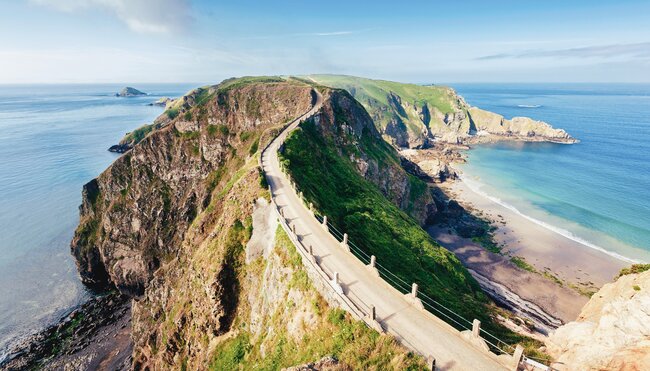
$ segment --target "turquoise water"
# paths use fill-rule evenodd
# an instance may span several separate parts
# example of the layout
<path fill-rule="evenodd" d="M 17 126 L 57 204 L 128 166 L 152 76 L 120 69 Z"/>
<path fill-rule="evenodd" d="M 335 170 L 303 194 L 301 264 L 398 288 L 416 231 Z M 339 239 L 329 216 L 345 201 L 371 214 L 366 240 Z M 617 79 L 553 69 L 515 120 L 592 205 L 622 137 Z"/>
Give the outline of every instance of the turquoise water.
<path fill-rule="evenodd" d="M 144 97 L 119 98 L 112 95 L 123 87 L 116 85 L 78 85 L 0 86 L 0 361 L 5 347 L 18 337 L 31 333 L 56 320 L 86 298 L 87 294 L 78 279 L 74 263 L 69 253 L 69 243 L 77 224 L 82 185 L 98 175 L 117 157 L 106 150 L 109 146 L 118 142 L 124 133 L 152 120 L 162 112 L 162 108 L 145 105 L 163 96 L 180 96 L 193 85 L 155 85 L 139 84 L 138 88 L 152 95 Z"/>
<path fill-rule="evenodd" d="M 545 121 L 558 128 L 562 128 L 582 142 L 572 145 L 537 143 L 503 143 L 478 146 L 467 153 L 469 162 L 461 168 L 473 188 L 496 201 L 515 209 L 529 219 L 594 248 L 605 250 L 629 261 L 650 261 L 650 84 L 581 84 L 567 85 L 535 84 L 451 84 L 471 104 L 509 117 L 526 116 Z"/>

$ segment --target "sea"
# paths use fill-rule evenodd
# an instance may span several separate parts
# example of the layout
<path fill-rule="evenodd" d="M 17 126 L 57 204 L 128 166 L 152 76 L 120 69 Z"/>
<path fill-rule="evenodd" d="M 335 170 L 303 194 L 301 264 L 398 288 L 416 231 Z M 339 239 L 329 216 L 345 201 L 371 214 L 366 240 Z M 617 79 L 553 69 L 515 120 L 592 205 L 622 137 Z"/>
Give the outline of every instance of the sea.
<path fill-rule="evenodd" d="M 573 145 L 545 143 L 502 143 L 479 145 L 466 152 L 469 162 L 460 167 L 465 181 L 472 190 L 518 213 L 522 216 L 557 233 L 629 263 L 650 262 L 650 84 L 449 84 L 472 105 L 501 114 L 507 118 L 523 116 L 547 122 L 555 127 L 564 129 L 581 142 Z"/>
<path fill-rule="evenodd" d="M 123 85 L 40 85 L 0 86 L 0 362 L 11 344 L 55 322 L 89 297 L 79 280 L 69 247 L 77 222 L 82 186 L 102 172 L 118 156 L 106 150 L 127 132 L 154 119 L 164 109 L 146 105 L 163 96 L 178 97 L 199 84 L 141 84 L 134 86 L 150 94 L 144 97 L 122 98 L 113 96 Z M 462 168 L 463 176 L 475 191 L 556 232 L 627 261 L 650 262 L 650 85 L 615 84 L 451 84 L 470 104 L 507 116 L 528 116 L 564 129 L 581 142 L 573 145 L 542 143 L 502 143 L 478 146 L 467 152 L 469 162 Z"/>
<path fill-rule="evenodd" d="M 114 96 L 124 85 L 0 85 L 0 363 L 6 355 L 8 347 L 20 339 L 55 322 L 89 297 L 79 279 L 70 251 L 69 244 L 78 222 L 82 186 L 102 172 L 118 155 L 107 151 L 108 147 L 118 142 L 124 134 L 143 124 L 152 122 L 164 109 L 147 105 L 164 96 L 178 97 L 199 84 L 140 84 L 134 86 L 150 95 L 139 97 L 123 98 Z"/>

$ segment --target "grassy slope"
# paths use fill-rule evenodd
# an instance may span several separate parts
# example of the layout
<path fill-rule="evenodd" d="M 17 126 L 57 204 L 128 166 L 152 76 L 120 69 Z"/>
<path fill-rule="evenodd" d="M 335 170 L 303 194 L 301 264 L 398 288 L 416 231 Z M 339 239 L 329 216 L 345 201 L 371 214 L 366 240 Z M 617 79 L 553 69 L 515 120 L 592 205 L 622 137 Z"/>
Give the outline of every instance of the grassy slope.
<path fill-rule="evenodd" d="M 316 361 L 326 355 L 333 355 L 354 369 L 374 369 L 425 370 L 424 361 L 401 346 L 393 337 L 381 334 L 367 327 L 363 322 L 354 320 L 342 310 L 331 308 L 313 287 L 303 267 L 300 256 L 282 229 L 278 229 L 274 252 L 282 262 L 278 267 L 261 257 L 250 264 L 245 264 L 245 246 L 252 233 L 251 201 L 261 196 L 268 198 L 267 187 L 257 165 L 259 150 L 273 135 L 262 136 L 257 132 L 228 133 L 227 128 L 208 126 L 208 135 L 239 136 L 241 143 L 237 147 L 242 155 L 233 155 L 206 179 L 206 186 L 212 196 L 208 205 L 195 219 L 186 236 L 186 244 L 193 245 L 162 268 L 159 273 L 168 275 L 163 291 L 170 288 L 172 295 L 163 299 L 156 295 L 150 297 L 162 300 L 152 302 L 149 296 L 137 304 L 146 310 L 139 310 L 138 329 L 148 324 L 155 336 L 139 336 L 147 341 L 144 349 L 136 348 L 136 361 L 143 352 L 154 358 L 153 368 L 230 370 L 235 369 L 251 369 L 274 370 L 298 364 Z M 273 269 L 291 273 L 288 280 L 275 283 L 288 290 L 299 290 L 301 294 L 314 308 L 316 325 L 300 338 L 295 338 L 287 328 L 288 319 L 297 314 L 296 304 L 290 300 L 278 304 L 278 311 L 264 314 L 261 336 L 252 334 L 249 327 L 251 325 L 249 295 L 258 297 L 254 300 L 263 301 L 265 293 L 251 288 L 251 282 L 264 283 L 264 271 Z M 212 296 L 220 294 L 206 289 L 206 283 L 212 282 L 214 276 L 228 277 L 219 285 L 229 298 L 234 298 L 236 314 L 231 328 L 224 334 L 205 331 L 205 323 L 215 319 L 215 312 L 221 316 Z M 276 78 L 247 78 L 227 81 L 219 89 L 198 91 L 197 106 L 191 108 L 191 114 L 202 115 L 203 104 L 209 99 L 218 99 L 218 94 L 235 87 L 253 83 L 278 83 Z M 189 142 L 197 140 L 196 136 L 177 133 Z M 252 156 L 245 161 L 244 149 Z M 216 345 L 215 335 L 221 337 Z"/>
<path fill-rule="evenodd" d="M 299 290 L 306 300 L 311 301 L 312 308 L 317 317 L 316 322 L 299 340 L 286 331 L 288 316 L 294 315 L 299 305 L 289 300 L 275 311 L 264 316 L 263 328 L 271 329 L 257 338 L 249 332 L 247 326 L 249 319 L 238 317 L 238 330 L 235 336 L 219 344 L 210 363 L 210 370 L 254 369 L 261 370 L 274 370 L 315 361 L 327 355 L 332 355 L 353 369 L 384 369 L 421 370 L 425 369 L 423 360 L 402 348 L 391 336 L 382 335 L 368 328 L 363 322 L 354 320 L 342 310 L 329 307 L 322 297 L 314 289 L 302 265 L 301 257 L 280 226 L 276 231 L 275 252 L 280 257 L 282 269 L 292 271 L 287 286 L 292 290 Z M 268 269 L 278 269 L 278 267 L 269 265 L 262 257 L 244 269 L 259 281 L 264 279 L 264 271 Z"/>
<path fill-rule="evenodd" d="M 449 95 L 450 89 L 446 87 L 438 86 L 426 86 L 382 80 L 376 80 L 358 77 L 341 75 L 313 75 L 308 76 L 317 82 L 330 87 L 339 88 L 347 90 L 356 89 L 356 92 L 352 95 L 363 104 L 370 98 L 384 105 L 388 105 L 387 96 L 389 92 L 393 92 L 398 95 L 405 101 L 420 105 L 427 103 L 445 113 L 450 113 L 454 111 L 454 104 Z"/>
<path fill-rule="evenodd" d="M 377 262 L 405 281 L 418 283 L 422 292 L 468 319 L 481 319 L 484 328 L 511 344 L 520 342 L 527 346 L 527 354 L 540 356 L 534 350 L 539 344 L 529 341 L 497 324 L 490 318 L 493 308 L 474 280 L 454 255 L 436 243 L 414 220 L 384 197 L 374 185 L 359 175 L 347 156 L 338 153 L 333 142 L 321 136 L 312 121 L 308 121 L 288 137 L 282 157 L 292 175 L 307 198 L 341 230 L 347 232 L 351 241 L 368 254 L 377 256 Z M 361 141 L 361 149 L 376 154 L 377 148 L 369 148 L 372 142 L 367 138 Z M 384 277 L 389 283 L 391 277 Z"/>
<path fill-rule="evenodd" d="M 430 107 L 434 107 L 443 113 L 449 113 L 454 112 L 454 99 L 451 91 L 448 87 L 434 86 L 425 86 L 381 80 L 376 80 L 351 76 L 339 75 L 311 75 L 310 78 L 321 84 L 332 87 L 344 89 L 351 93 L 367 110 L 381 128 L 385 128 L 392 119 L 403 122 L 412 137 L 417 137 L 422 130 L 424 124 L 418 115 L 413 112 L 407 112 L 394 109 L 389 103 L 388 97 L 391 92 L 399 96 L 403 102 L 420 107 L 426 104 Z"/>

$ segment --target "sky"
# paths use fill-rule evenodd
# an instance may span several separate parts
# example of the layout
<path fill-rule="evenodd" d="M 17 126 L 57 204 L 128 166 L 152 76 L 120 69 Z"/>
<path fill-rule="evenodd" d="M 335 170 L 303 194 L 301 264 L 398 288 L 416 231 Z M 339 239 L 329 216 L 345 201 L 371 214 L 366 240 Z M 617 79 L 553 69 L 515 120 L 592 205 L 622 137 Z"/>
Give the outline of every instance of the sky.
<path fill-rule="evenodd" d="M 498 1 L 358 1 L 352 0 L 304 1 L 238 0 L 222 1 L 173 0 L 0 0 L 0 84 L 33 83 L 90 83 L 183 82 L 216 83 L 225 78 L 247 75 L 295 75 L 315 73 L 335 73 L 419 83 L 476 82 L 650 82 L 650 0 L 582 1 Z"/>

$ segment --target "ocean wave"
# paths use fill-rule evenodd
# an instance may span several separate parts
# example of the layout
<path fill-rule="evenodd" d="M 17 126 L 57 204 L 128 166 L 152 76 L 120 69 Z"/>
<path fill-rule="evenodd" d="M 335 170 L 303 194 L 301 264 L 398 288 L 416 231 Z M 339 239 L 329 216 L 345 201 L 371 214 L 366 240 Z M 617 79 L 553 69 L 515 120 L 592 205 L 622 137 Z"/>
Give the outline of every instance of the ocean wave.
<path fill-rule="evenodd" d="M 553 232 L 578 243 L 606 254 L 623 261 L 631 263 L 641 263 L 641 261 L 627 257 L 612 251 L 607 250 L 604 248 L 584 239 L 565 229 L 553 225 L 544 221 L 535 218 L 523 213 L 514 206 L 481 190 L 482 185 L 480 182 L 462 177 L 461 179 L 467 186 L 470 190 L 487 199 L 498 204 L 503 207 L 528 220 Z"/>
<path fill-rule="evenodd" d="M 522 108 L 539 108 L 542 106 L 540 105 L 532 105 L 524 104 L 520 104 L 518 105 L 517 106 L 517 107 Z"/>

